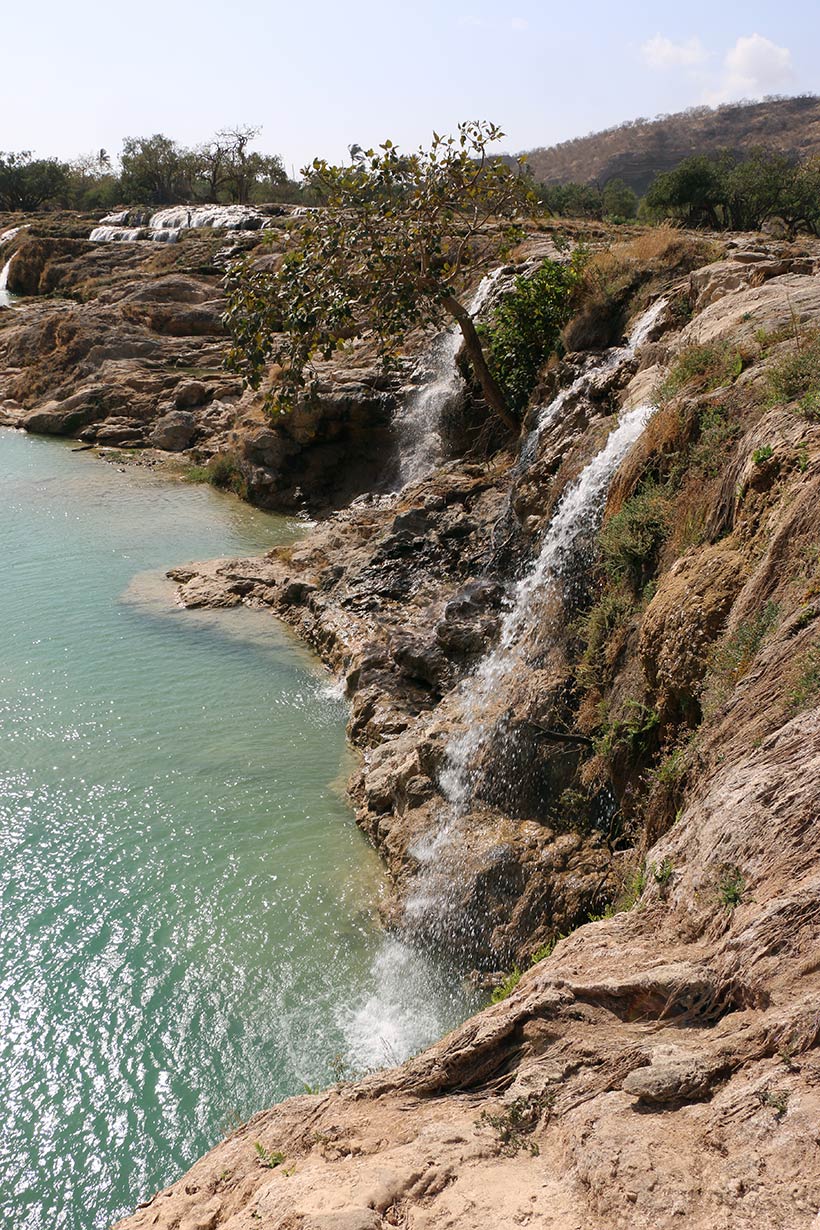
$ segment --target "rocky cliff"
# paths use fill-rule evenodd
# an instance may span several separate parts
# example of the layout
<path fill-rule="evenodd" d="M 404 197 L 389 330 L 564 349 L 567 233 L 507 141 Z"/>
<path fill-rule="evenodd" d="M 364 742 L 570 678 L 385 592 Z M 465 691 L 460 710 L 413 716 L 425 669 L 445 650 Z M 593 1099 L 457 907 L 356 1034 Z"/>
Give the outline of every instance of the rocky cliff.
<path fill-rule="evenodd" d="M 712 248 L 697 237 L 647 232 L 598 255 L 586 297 L 565 333 L 567 356 L 543 372 L 519 443 L 497 447 L 483 434 L 398 492 L 380 476 L 295 545 L 256 559 L 183 566 L 173 573 L 184 606 L 252 604 L 288 621 L 344 680 L 361 761 L 350 788 L 359 821 L 386 859 L 394 889 L 384 920 L 439 948 L 454 972 L 497 989 L 497 1002 L 405 1065 L 288 1101 L 253 1118 L 120 1225 L 185 1230 L 263 1226 L 284 1230 L 484 1229 L 489 1226 L 816 1228 L 820 1214 L 820 961 L 817 956 L 820 835 L 820 558 L 820 250 L 810 241 L 781 246 L 739 235 Z M 81 244 L 65 268 L 106 261 L 112 298 L 59 300 L 59 310 L 97 339 L 73 364 L 63 360 L 57 301 L 35 301 L 10 324 L 0 313 L 0 375 L 10 417 L 32 430 L 51 399 L 61 406 L 94 376 L 106 396 L 126 366 L 145 411 L 124 416 L 149 427 L 177 411 L 203 424 L 199 405 L 165 407 L 197 373 L 177 373 L 161 322 L 194 309 L 217 321 L 215 276 L 179 266 L 184 254 L 97 257 Z M 218 369 L 215 350 L 209 381 L 230 418 L 198 447 L 221 449 L 221 431 L 246 463 L 244 438 L 275 431 Z M 402 447 L 389 412 L 407 392 L 385 388 L 386 403 L 367 402 L 375 386 L 362 378 L 331 411 L 343 451 L 357 416 L 378 423 L 386 410 L 390 448 Z M 311 431 L 290 423 L 291 464 L 310 475 Z M 187 332 L 183 345 L 201 359 L 216 334 Z M 111 411 L 60 430 L 99 430 Z M 169 279 L 175 290 L 201 298 L 156 298 Z M 151 393 L 135 376 L 167 382 Z M 276 499 L 294 499 L 284 477 Z"/>

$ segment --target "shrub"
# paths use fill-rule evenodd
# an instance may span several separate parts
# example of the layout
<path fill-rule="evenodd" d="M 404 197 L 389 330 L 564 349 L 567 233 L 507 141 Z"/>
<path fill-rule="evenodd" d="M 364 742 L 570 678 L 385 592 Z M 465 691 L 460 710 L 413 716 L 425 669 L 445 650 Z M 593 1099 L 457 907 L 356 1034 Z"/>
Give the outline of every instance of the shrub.
<path fill-rule="evenodd" d="M 501 984 L 494 989 L 492 993 L 490 1002 L 494 1004 L 502 1001 L 508 997 L 514 991 L 521 979 L 523 971 L 515 967 L 506 976 Z"/>
<path fill-rule="evenodd" d="M 490 323 L 480 330 L 486 343 L 488 361 L 493 374 L 504 390 L 513 409 L 520 413 L 525 408 L 542 366 L 557 347 L 561 330 L 569 319 L 572 293 L 580 275 L 580 260 L 563 265 L 547 259 L 531 277 L 517 277 L 513 290 L 505 294 L 494 311 Z"/>
<path fill-rule="evenodd" d="M 820 645 L 814 645 L 808 651 L 801 662 L 799 672 L 789 695 L 789 709 L 794 712 L 798 712 L 810 706 L 820 694 Z"/>
<path fill-rule="evenodd" d="M 211 458 L 207 465 L 207 481 L 218 488 L 231 490 L 242 498 L 246 498 L 248 493 L 247 483 L 237 457 L 232 453 L 220 453 Z"/>
<path fill-rule="evenodd" d="M 599 535 L 599 542 L 604 569 L 611 579 L 627 582 L 636 594 L 643 589 L 655 568 L 659 550 L 668 535 L 670 524 L 670 503 L 662 489 L 655 484 L 648 484 L 625 503 L 621 509 L 606 521 Z"/>
<path fill-rule="evenodd" d="M 580 683 L 587 688 L 598 686 L 607 679 L 608 669 L 612 664 L 608 659 L 611 655 L 610 651 L 614 634 L 626 626 L 634 609 L 634 603 L 625 593 L 608 589 L 580 620 L 578 628 L 585 645 L 576 674 Z"/>
<path fill-rule="evenodd" d="M 754 451 L 753 456 L 753 462 L 755 466 L 760 467 L 773 456 L 774 450 L 772 446 L 768 445 L 764 445 Z"/>
<path fill-rule="evenodd" d="M 737 866 L 729 865 L 722 870 L 718 882 L 718 893 L 724 908 L 731 911 L 742 902 L 746 889 L 746 883 L 745 878 Z"/>
<path fill-rule="evenodd" d="M 770 406 L 800 401 L 800 410 L 809 417 L 820 417 L 817 412 L 820 401 L 820 331 L 811 331 L 796 340 L 794 349 L 774 362 L 766 374 L 767 402 Z"/>
<path fill-rule="evenodd" d="M 662 406 L 685 389 L 696 389 L 704 392 L 713 390 L 730 383 L 741 374 L 746 357 L 741 351 L 731 348 L 725 341 L 706 344 L 690 346 L 681 351 L 666 377 L 656 388 L 654 398 L 656 405 Z"/>

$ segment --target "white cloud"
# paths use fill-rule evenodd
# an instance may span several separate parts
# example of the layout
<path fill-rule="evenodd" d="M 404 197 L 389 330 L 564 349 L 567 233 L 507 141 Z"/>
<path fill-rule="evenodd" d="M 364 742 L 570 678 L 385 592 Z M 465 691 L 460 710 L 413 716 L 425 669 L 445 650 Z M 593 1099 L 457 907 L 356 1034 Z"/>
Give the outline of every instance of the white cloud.
<path fill-rule="evenodd" d="M 677 43 L 666 37 L 659 34 L 641 45 L 641 52 L 646 63 L 654 69 L 667 69 L 673 67 L 679 67 L 691 69 L 701 67 L 708 61 L 710 54 L 699 39 L 695 37 Z"/>
<path fill-rule="evenodd" d="M 756 97 L 775 92 L 789 83 L 793 75 L 793 68 L 791 51 L 754 32 L 751 36 L 742 36 L 725 55 L 722 80 L 714 96 L 714 101 L 723 101 L 745 97 Z"/>
<path fill-rule="evenodd" d="M 525 19 L 518 17 L 511 19 L 510 26 L 515 31 L 525 31 L 529 29 L 529 22 Z"/>

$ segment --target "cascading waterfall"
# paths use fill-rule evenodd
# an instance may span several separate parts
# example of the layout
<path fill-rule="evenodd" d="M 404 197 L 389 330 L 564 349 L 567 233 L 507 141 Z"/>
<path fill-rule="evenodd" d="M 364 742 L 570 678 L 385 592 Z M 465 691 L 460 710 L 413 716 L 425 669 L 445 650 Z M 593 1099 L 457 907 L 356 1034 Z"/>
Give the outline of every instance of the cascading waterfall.
<path fill-rule="evenodd" d="M 155 211 L 149 218 L 129 210 L 118 211 L 107 215 L 88 237 L 94 242 L 132 242 L 140 240 L 169 243 L 177 242 L 182 231 L 195 228 L 218 229 L 237 231 L 262 229 L 269 224 L 270 219 L 251 206 L 210 204 L 198 206 L 176 206 Z M 129 221 L 144 222 L 142 226 L 126 226 Z"/>
<path fill-rule="evenodd" d="M 418 844 L 413 852 L 420 865 L 416 887 L 407 904 L 407 922 L 421 922 L 429 932 L 453 935 L 458 929 L 452 887 L 460 821 L 472 803 L 482 779 L 481 756 L 495 737 L 500 737 L 505 701 L 511 684 L 527 670 L 527 652 L 547 607 L 559 596 L 563 581 L 576 554 L 599 526 L 612 477 L 653 414 L 653 406 L 643 405 L 624 411 L 603 447 L 563 493 L 553 513 L 535 563 L 515 587 L 502 622 L 497 644 L 462 685 L 460 697 L 461 733 L 450 738 L 438 782 L 449 805 L 436 833 Z M 532 459 L 539 436 L 550 423 L 555 423 L 566 405 L 594 385 L 604 374 L 629 361 L 653 331 L 667 302 L 659 300 L 638 320 L 625 347 L 613 349 L 559 393 L 544 410 L 522 453 Z"/>
<path fill-rule="evenodd" d="M 142 238 L 150 238 L 147 229 L 140 227 L 126 227 L 118 225 L 100 225 L 92 230 L 88 240 L 92 242 L 133 242 Z"/>
<path fill-rule="evenodd" d="M 0 307 L 7 307 L 11 305 L 12 297 L 7 288 L 9 274 L 12 261 L 10 259 L 5 264 L 0 271 Z"/>
<path fill-rule="evenodd" d="M 401 487 L 426 476 L 441 459 L 443 448 L 441 429 L 445 412 L 457 404 L 464 392 L 464 381 L 456 365 L 456 357 L 462 341 L 462 335 L 458 325 L 454 325 L 434 339 L 425 357 L 428 374 L 423 383 L 408 396 L 396 416 L 396 427 L 400 442 L 400 466 L 397 485 Z M 474 317 L 483 309 L 502 271 L 500 266 L 483 278 L 469 305 L 469 313 Z"/>
<path fill-rule="evenodd" d="M 539 555 L 532 570 L 516 585 L 511 604 L 504 617 L 497 645 L 469 679 L 461 701 L 466 729 L 447 747 L 447 763 L 439 778 L 445 795 L 457 814 L 466 810 L 475 792 L 475 763 L 479 753 L 491 737 L 495 726 L 493 714 L 510 678 L 525 666 L 525 645 L 537 623 L 544 604 L 558 585 L 579 539 L 587 537 L 599 524 L 611 479 L 631 446 L 637 439 L 654 411 L 651 406 L 641 405 L 622 414 L 617 426 L 610 434 L 604 446 L 563 494 L 549 524 Z"/>

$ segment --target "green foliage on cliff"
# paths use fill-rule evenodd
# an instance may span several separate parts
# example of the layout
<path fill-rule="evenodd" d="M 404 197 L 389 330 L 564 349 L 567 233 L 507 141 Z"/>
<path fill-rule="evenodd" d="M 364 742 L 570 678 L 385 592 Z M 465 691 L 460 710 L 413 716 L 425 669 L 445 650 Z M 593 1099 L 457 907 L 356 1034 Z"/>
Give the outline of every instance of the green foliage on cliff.
<path fill-rule="evenodd" d="M 455 319 L 462 331 L 468 355 L 488 405 L 514 430 L 519 424 L 488 367 L 474 324 L 460 297 L 468 284 L 521 237 L 514 220 L 533 211 L 536 203 L 523 177 L 489 155 L 488 147 L 503 135 L 493 123 L 473 122 L 460 124 L 457 137 L 434 136 L 430 149 L 404 154 L 387 140 L 375 151 L 358 152 L 348 166 L 333 166 L 318 158 L 303 173 L 323 204 L 295 232 L 288 252 L 276 269 L 261 267 L 259 261 L 242 264 L 230 277 L 227 322 L 235 341 L 229 362 L 256 388 L 274 363 L 280 368 L 280 379 L 269 399 L 271 410 L 290 410 L 298 396 L 316 390 L 315 359 L 327 359 L 352 339 L 371 339 L 383 364 L 395 363 L 404 339 L 413 328 L 438 328 Z"/>
<path fill-rule="evenodd" d="M 573 292 L 579 281 L 582 262 L 577 259 L 563 265 L 547 259 L 532 276 L 516 278 L 513 290 L 504 295 L 493 313 L 489 324 L 479 330 L 484 342 L 490 368 L 504 391 L 511 407 L 520 414 L 526 406 L 542 366 L 558 346 L 560 333 L 570 316 Z"/>
<path fill-rule="evenodd" d="M 604 570 L 611 579 L 626 582 L 633 592 L 639 593 L 650 577 L 656 565 L 659 551 L 670 530 L 670 503 L 664 490 L 654 483 L 648 483 L 626 502 L 621 509 L 606 521 L 599 535 L 599 542 Z"/>

